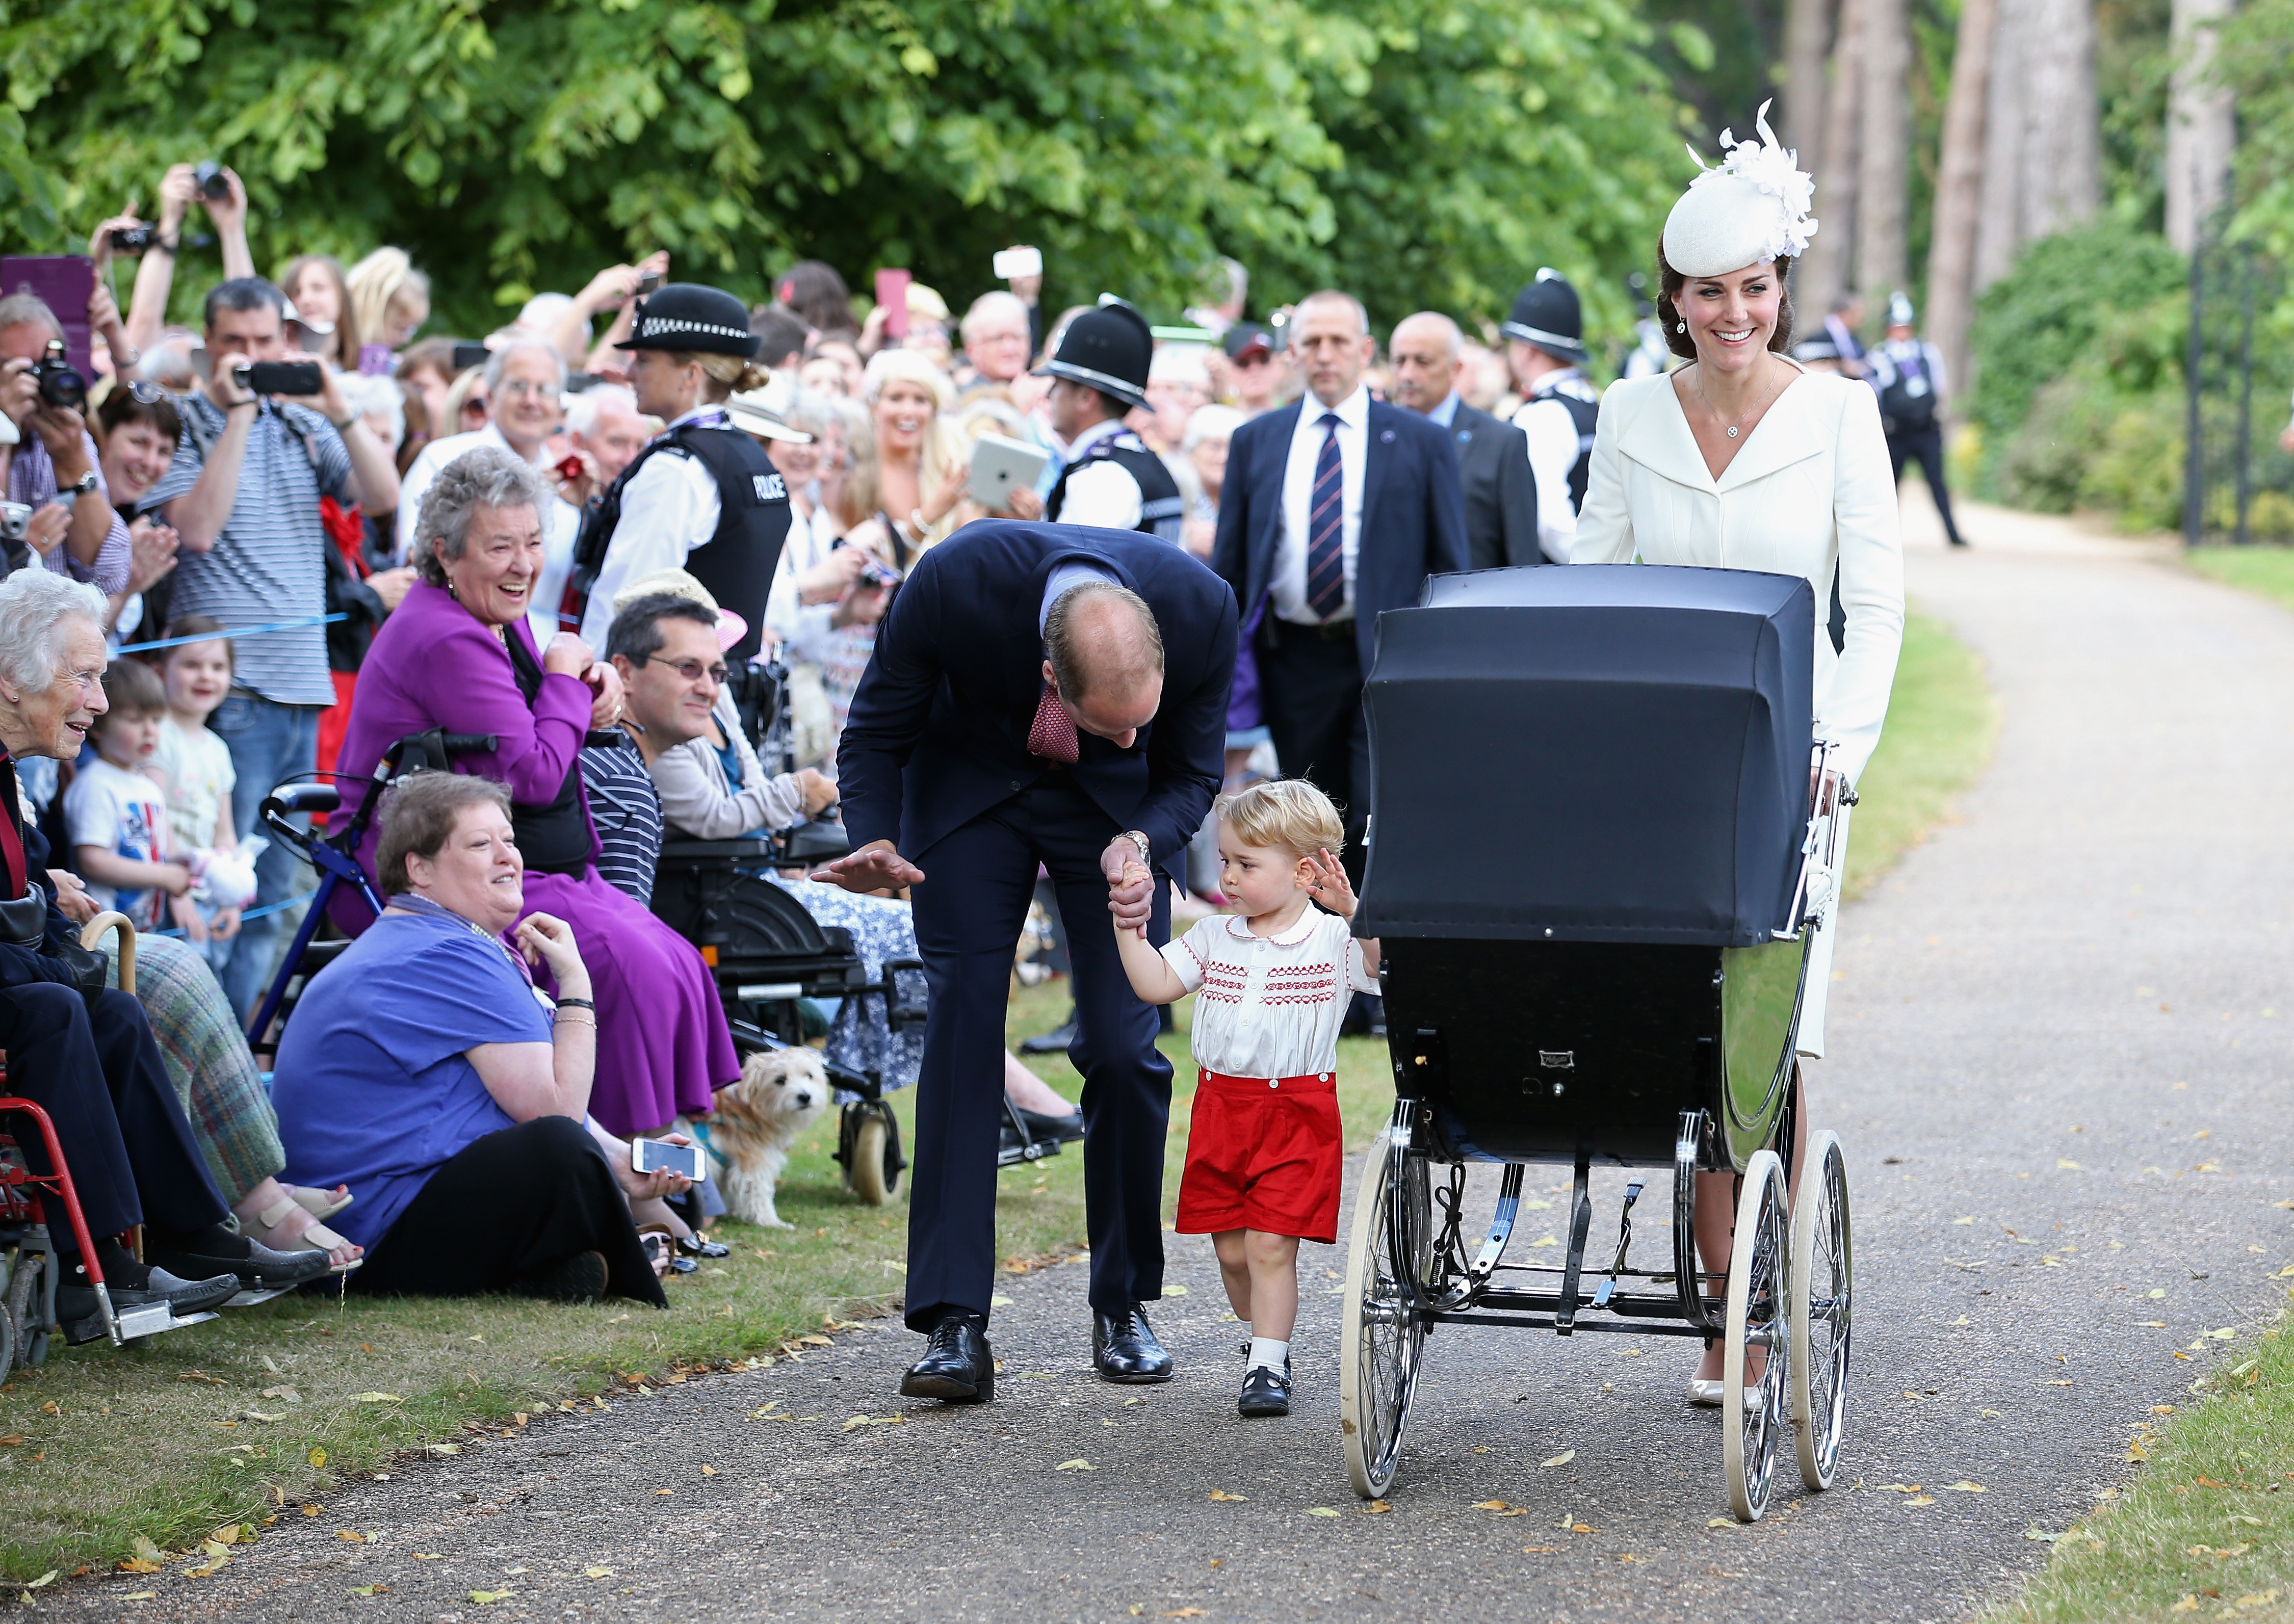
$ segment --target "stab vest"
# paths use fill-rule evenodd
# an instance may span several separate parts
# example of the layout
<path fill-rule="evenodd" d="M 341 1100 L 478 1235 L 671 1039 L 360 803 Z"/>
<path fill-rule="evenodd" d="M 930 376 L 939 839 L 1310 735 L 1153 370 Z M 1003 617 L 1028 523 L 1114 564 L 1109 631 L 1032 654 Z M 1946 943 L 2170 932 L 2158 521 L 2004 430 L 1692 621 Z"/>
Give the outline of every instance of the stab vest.
<path fill-rule="evenodd" d="M 1184 504 L 1176 482 L 1167 467 L 1135 434 L 1125 431 L 1097 439 L 1064 468 L 1045 501 L 1045 518 L 1049 522 L 1060 522 L 1070 477 L 1079 468 L 1096 461 L 1113 461 L 1129 474 L 1141 494 L 1141 517 L 1134 528 L 1175 545 L 1182 541 Z"/>
<path fill-rule="evenodd" d="M 1571 469 L 1568 483 L 1573 509 L 1582 513 L 1589 485 L 1598 408 L 1598 401 L 1585 401 L 1556 387 L 1533 395 L 1533 402 L 1555 401 L 1568 410 L 1578 434 L 1578 456 Z"/>
<path fill-rule="evenodd" d="M 741 616 L 748 627 L 743 639 L 725 652 L 728 661 L 744 661 L 757 654 L 761 646 L 768 599 L 792 516 L 785 482 L 761 444 L 745 433 L 720 422 L 698 420 L 679 425 L 647 445 L 584 516 L 561 613 L 578 627 L 621 519 L 623 493 L 640 468 L 655 455 L 671 451 L 696 459 L 718 484 L 720 508 L 714 534 L 690 548 L 682 567 L 705 587 L 722 608 Z"/>
<path fill-rule="evenodd" d="M 1924 433 L 1936 426 L 1936 402 L 1925 353 L 1926 345 L 1923 343 L 1912 357 L 1899 358 L 1891 353 L 1885 353 L 1892 370 L 1891 381 L 1879 394 L 1879 402 L 1884 434 L 1891 436 Z"/>

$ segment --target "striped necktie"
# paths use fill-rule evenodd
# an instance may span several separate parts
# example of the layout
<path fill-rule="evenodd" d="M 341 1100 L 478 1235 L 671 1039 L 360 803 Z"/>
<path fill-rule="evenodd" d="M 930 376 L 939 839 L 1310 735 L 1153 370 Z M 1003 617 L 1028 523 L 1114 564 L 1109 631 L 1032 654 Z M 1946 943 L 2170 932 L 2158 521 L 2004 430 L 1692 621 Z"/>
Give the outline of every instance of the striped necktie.
<path fill-rule="evenodd" d="M 1343 507 L 1344 503 L 1344 467 L 1337 435 L 1341 421 L 1335 412 L 1326 412 L 1317 422 L 1327 433 L 1317 455 L 1307 524 L 1306 605 L 1319 620 L 1329 621 L 1344 606 Z"/>

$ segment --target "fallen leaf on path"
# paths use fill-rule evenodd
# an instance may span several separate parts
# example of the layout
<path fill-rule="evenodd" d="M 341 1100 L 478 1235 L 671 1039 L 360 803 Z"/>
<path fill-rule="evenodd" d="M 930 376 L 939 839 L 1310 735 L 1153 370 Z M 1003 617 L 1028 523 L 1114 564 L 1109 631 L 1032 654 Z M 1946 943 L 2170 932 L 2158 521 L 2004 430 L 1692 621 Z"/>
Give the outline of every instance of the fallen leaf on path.
<path fill-rule="evenodd" d="M 367 1586 L 349 1587 L 348 1594 L 357 1596 L 370 1596 L 389 1592 L 390 1587 L 386 1583 L 378 1583 Z"/>
<path fill-rule="evenodd" d="M 1573 1448 L 1541 1463 L 1542 1468 L 1558 1466 L 1567 1464 L 1574 1458 L 1574 1452 Z"/>
<path fill-rule="evenodd" d="M 1233 1502 L 1247 1501 L 1248 1497 L 1215 1489 L 1209 1492 L 1208 1497 L 1210 1501 L 1225 1501 Z"/>
<path fill-rule="evenodd" d="M 1165 1612 L 1160 1616 L 1167 1618 L 1196 1618 L 1205 1616 L 1204 1609 L 1193 1607 L 1186 1607 Z"/>
<path fill-rule="evenodd" d="M 325 1450 L 321 1448 L 313 1448 L 309 1452 L 307 1458 L 309 1465 L 314 1468 L 323 1468 L 326 1464 L 327 1458 Z"/>
<path fill-rule="evenodd" d="M 2080 1164 L 2073 1160 L 2059 1158 L 2056 1165 L 2059 1170 L 2083 1170 Z"/>
<path fill-rule="evenodd" d="M 1093 1471 L 1096 1469 L 1086 1458 L 1078 1458 L 1061 1463 L 1054 1468 L 1058 1471 Z"/>
<path fill-rule="evenodd" d="M 453 1443 L 440 1442 L 427 1446 L 427 1452 L 443 1456 L 449 1456 L 459 1454 L 460 1446 Z"/>
<path fill-rule="evenodd" d="M 1970 1481 L 1963 1480 L 1947 1486 L 1952 1490 L 1973 1493 L 1984 1493 L 1989 1491 L 1985 1486 Z"/>
<path fill-rule="evenodd" d="M 1709 1528 L 1731 1528 L 1738 1525 L 1733 1517 L 1716 1517 L 1708 1519 L 1706 1525 Z"/>
<path fill-rule="evenodd" d="M 1893 1491 L 1909 1494 L 1916 1494 L 1922 1492 L 1922 1485 L 1906 1485 L 1899 1482 L 1878 1485 L 1878 1490 L 1884 1491 Z"/>
<path fill-rule="evenodd" d="M 1014 1300 L 1004 1295 L 990 1295 L 989 1303 L 990 1308 L 1013 1306 Z"/>
<path fill-rule="evenodd" d="M 1334 1508 L 1321 1506 L 1306 1508 L 1305 1514 L 1320 1517 L 1330 1518 L 1338 1517 L 1341 1514 Z"/>
<path fill-rule="evenodd" d="M 1161 1295 L 1166 1297 L 1184 1296 L 1189 1295 L 1188 1289 L 1184 1285 L 1166 1285 Z"/>
<path fill-rule="evenodd" d="M 1956 1225 L 1972 1225 L 1975 1223 L 1976 1220 L 1973 1214 L 1954 1219 L 1952 1222 Z"/>
<path fill-rule="evenodd" d="M 492 1591 L 473 1590 L 468 1593 L 469 1598 L 473 1603 L 482 1605 L 492 1604 L 516 1594 L 515 1589 L 506 1589 Z"/>
<path fill-rule="evenodd" d="M 142 1591 L 126 1594 L 122 1599 L 128 1601 L 136 1601 L 150 1599 L 157 1599 L 157 1593 L 152 1591 Z"/>
<path fill-rule="evenodd" d="M 338 1530 L 336 1536 L 338 1539 L 347 1543 L 362 1544 L 370 1542 L 369 1535 L 353 1530 Z"/>
<path fill-rule="evenodd" d="M 443 1560 L 443 1553 L 410 1553 L 413 1559 L 419 1561 Z"/>
<path fill-rule="evenodd" d="M 158 1562 L 131 1558 L 123 1560 L 118 1564 L 119 1571 L 140 1574 L 161 1571 L 163 1566 Z"/>
<path fill-rule="evenodd" d="M 1914 1497 L 1903 1503 L 1908 1507 L 1924 1506 L 1934 1503 L 1934 1497 L 1924 1494 Z"/>
<path fill-rule="evenodd" d="M 1475 1504 L 1471 1508 L 1494 1512 L 1503 1512 L 1509 1509 L 1508 1503 L 1501 1499 L 1492 1499 Z"/>
<path fill-rule="evenodd" d="M 1377 1499 L 1362 1508 L 1365 1514 L 1378 1514 L 1390 1512 L 1393 1508 L 1389 1503 L 1382 1499 Z"/>
<path fill-rule="evenodd" d="M 368 1392 L 353 1395 L 353 1401 L 366 1403 L 398 1403 L 405 1401 L 398 1395 L 379 1392 Z"/>
<path fill-rule="evenodd" d="M 585 1576 L 593 1579 L 598 1579 L 614 1576 L 615 1571 L 608 1567 L 599 1566 L 591 1566 L 585 1569 Z"/>

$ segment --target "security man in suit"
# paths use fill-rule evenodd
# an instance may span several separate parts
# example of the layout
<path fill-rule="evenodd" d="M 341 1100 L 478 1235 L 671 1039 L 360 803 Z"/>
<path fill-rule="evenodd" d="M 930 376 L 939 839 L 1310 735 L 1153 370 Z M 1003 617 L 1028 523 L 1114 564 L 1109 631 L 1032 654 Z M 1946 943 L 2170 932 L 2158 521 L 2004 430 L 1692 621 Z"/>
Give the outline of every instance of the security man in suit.
<path fill-rule="evenodd" d="M 1325 289 L 1299 302 L 1287 328 L 1291 357 L 1309 387 L 1304 399 L 1246 422 L 1232 438 L 1211 565 L 1234 589 L 1252 638 L 1264 711 L 1282 772 L 1311 780 L 1346 812 L 1346 865 L 1358 882 L 1370 787 L 1367 729 L 1360 695 L 1375 649 L 1375 618 L 1383 610 L 1413 605 L 1428 573 L 1465 571 L 1470 564 L 1456 455 L 1450 433 L 1417 413 L 1372 399 L 1361 381 L 1374 348 L 1362 303 L 1346 293 Z"/>
<path fill-rule="evenodd" d="M 760 443 L 731 418 L 726 402 L 733 394 L 761 388 L 770 375 L 753 361 L 760 345 L 742 301 L 713 287 L 677 283 L 665 286 L 639 304 L 630 338 L 615 346 L 630 353 L 630 375 L 639 410 L 670 425 L 632 460 L 584 520 L 564 605 L 593 648 L 603 648 L 615 597 L 625 583 L 666 569 L 683 569 L 701 581 L 722 607 L 742 617 L 749 630 L 727 655 L 744 661 L 761 650 L 768 598 L 792 516 L 785 482 Z"/>
<path fill-rule="evenodd" d="M 1465 403 L 1458 391 L 1464 370 L 1462 332 L 1453 320 L 1436 312 L 1413 313 L 1395 328 L 1387 347 L 1392 368 L 1390 393 L 1395 403 L 1418 412 L 1451 431 L 1460 467 L 1470 564 L 1476 569 L 1512 564 L 1534 565 L 1544 562 L 1538 538 L 1537 485 L 1524 431 Z"/>
<path fill-rule="evenodd" d="M 931 1342 L 900 1384 L 903 1394 L 971 1403 L 993 1397 L 994 1360 L 986 1335 L 995 1262 L 995 1202 L 1007 984 L 1039 864 L 1047 869 L 1072 930 L 1068 943 L 1080 1028 L 1068 1052 L 1082 1076 L 1094 1363 L 1110 1382 L 1163 1382 L 1172 1368 L 1142 1308 L 1163 1292 L 1161 1197 L 1172 1071 L 1157 1049 L 1158 1013 L 1131 991 L 1105 917 L 1167 940 L 1169 888 L 1220 784 L 1237 620 L 1232 590 L 1184 549 L 1138 532 L 983 519 L 922 555 L 888 613 L 853 701 L 839 753 L 844 816 L 856 850 L 813 876 L 859 891 L 907 886 L 931 996 L 918 1089 L 905 1318 Z M 1144 861 L 1155 877 L 1125 887 L 1125 864 Z"/>
<path fill-rule="evenodd" d="M 1573 286 L 1550 268 L 1540 268 L 1535 280 L 1520 291 L 1501 329 L 1508 339 L 1508 361 L 1513 378 L 1527 398 L 1512 420 L 1525 432 L 1540 494 L 1540 545 L 1549 562 L 1566 563 L 1589 483 L 1599 396 L 1582 370 L 1590 357 L 1583 345 L 1581 304 Z"/>
<path fill-rule="evenodd" d="M 1149 532 L 1175 545 L 1180 541 L 1185 507 L 1176 482 L 1159 457 L 1123 425 L 1127 412 L 1146 406 L 1144 389 L 1154 347 L 1150 327 L 1133 307 L 1109 296 L 1070 323 L 1053 356 L 1037 372 L 1053 379 L 1046 402 L 1053 427 L 1067 447 L 1067 462 L 1045 502 L 1044 517 L 1050 522 Z"/>

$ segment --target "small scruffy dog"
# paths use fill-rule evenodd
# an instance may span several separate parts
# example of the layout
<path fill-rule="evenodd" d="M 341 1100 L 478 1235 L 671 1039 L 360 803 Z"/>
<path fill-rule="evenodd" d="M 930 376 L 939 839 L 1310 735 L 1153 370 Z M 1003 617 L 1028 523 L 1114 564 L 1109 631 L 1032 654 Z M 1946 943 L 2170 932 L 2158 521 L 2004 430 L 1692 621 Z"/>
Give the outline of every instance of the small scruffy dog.
<path fill-rule="evenodd" d="M 801 1046 L 752 1054 L 745 1060 L 740 1079 L 717 1092 L 710 1137 L 712 1157 L 719 1165 L 720 1191 L 732 1216 L 766 1228 L 794 1228 L 777 1215 L 775 1204 L 776 1184 L 786 1164 L 791 1144 L 827 1111 L 834 1096 L 819 1054 Z"/>

